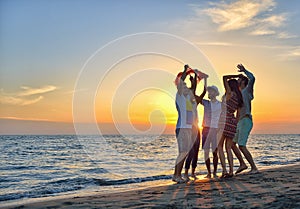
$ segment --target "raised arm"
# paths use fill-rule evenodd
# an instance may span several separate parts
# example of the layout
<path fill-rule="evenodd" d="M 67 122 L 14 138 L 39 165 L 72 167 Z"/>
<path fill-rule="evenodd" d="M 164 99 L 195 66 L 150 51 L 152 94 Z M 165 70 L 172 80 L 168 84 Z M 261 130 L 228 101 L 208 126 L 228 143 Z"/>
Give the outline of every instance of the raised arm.
<path fill-rule="evenodd" d="M 186 65 L 184 66 L 184 70 L 182 74 L 181 79 L 183 82 L 185 80 L 187 75 L 187 71 L 189 67 L 190 66 Z"/>
<path fill-rule="evenodd" d="M 197 86 L 197 75 L 198 74 L 194 73 L 194 77 L 190 76 L 191 86 L 191 88 L 190 88 L 193 94 L 195 95 L 196 90 Z"/>
<path fill-rule="evenodd" d="M 200 96 L 195 95 L 195 98 L 198 105 L 200 103 L 203 104 L 203 99 L 206 93 L 207 89 L 207 78 L 204 78 L 204 87 L 203 91 Z"/>
<path fill-rule="evenodd" d="M 179 94 L 182 95 L 185 84 L 186 85 L 184 81 L 187 75 L 187 69 L 190 67 L 187 65 L 185 65 L 184 68 L 181 78 L 179 81 L 178 86 L 177 84 L 177 89 Z"/>
<path fill-rule="evenodd" d="M 246 68 L 241 64 L 240 64 L 236 66 L 240 69 L 237 71 L 245 73 L 249 80 L 247 87 L 246 87 L 249 92 L 252 93 L 253 93 L 254 85 L 255 81 L 255 77 L 254 76 L 250 71 L 246 70 Z"/>

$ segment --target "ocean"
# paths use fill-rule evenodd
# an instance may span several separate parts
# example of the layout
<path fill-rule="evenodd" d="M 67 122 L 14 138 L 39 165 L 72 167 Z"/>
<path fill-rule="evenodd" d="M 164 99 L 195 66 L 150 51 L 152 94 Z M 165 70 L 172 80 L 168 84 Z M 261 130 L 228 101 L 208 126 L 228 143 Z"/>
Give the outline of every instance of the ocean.
<path fill-rule="evenodd" d="M 55 135 L 1 135 L 0 140 L 0 204 L 15 201 L 33 199 L 44 197 L 97 191 L 104 192 L 110 192 L 156 185 L 170 183 L 177 152 L 177 143 L 174 135 L 146 136 L 129 136 L 109 135 L 101 137 L 97 136 Z M 252 154 L 259 169 L 272 166 L 296 164 L 300 162 L 300 135 L 250 135 L 248 147 Z M 203 151 L 200 149 L 197 170 L 197 174 L 207 174 L 203 158 Z M 237 158 L 234 162 L 236 170 L 238 164 Z M 217 169 L 221 172 L 221 166 Z"/>

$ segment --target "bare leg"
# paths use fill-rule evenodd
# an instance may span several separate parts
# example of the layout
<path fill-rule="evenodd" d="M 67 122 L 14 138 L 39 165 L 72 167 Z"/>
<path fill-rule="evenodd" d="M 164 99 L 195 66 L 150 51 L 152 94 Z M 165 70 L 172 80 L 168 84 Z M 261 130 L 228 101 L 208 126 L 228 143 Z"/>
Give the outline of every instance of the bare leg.
<path fill-rule="evenodd" d="M 210 162 L 209 153 L 209 149 L 205 149 L 204 152 L 204 156 L 206 167 L 208 172 L 207 176 L 209 179 L 211 175 Z"/>
<path fill-rule="evenodd" d="M 258 170 L 254 162 L 253 158 L 251 154 L 246 147 L 247 146 L 239 146 L 239 148 L 244 155 L 247 160 L 249 163 L 251 167 L 251 171 L 249 172 L 256 172 Z"/>
<path fill-rule="evenodd" d="M 178 158 L 177 156 L 176 162 L 174 174 L 174 176 L 178 177 L 181 176 L 181 173 L 185 159 L 186 159 L 187 153 L 183 152 L 181 153 L 179 153 Z"/>
<path fill-rule="evenodd" d="M 191 176 L 195 179 L 197 179 L 195 172 L 196 168 L 192 168 Z"/>
<path fill-rule="evenodd" d="M 223 149 L 225 137 L 222 135 L 218 145 L 218 149 L 220 161 L 222 166 L 222 174 L 226 174 L 227 172 L 226 168 L 225 157 Z"/>
<path fill-rule="evenodd" d="M 233 142 L 232 147 L 232 149 L 234 153 L 238 159 L 240 164 L 238 170 L 237 168 L 236 174 L 237 174 L 248 168 L 244 161 L 242 156 L 240 150 L 237 148 L 236 143 Z"/>
<path fill-rule="evenodd" d="M 217 152 L 218 154 L 218 149 L 216 148 L 213 153 L 213 163 L 214 169 L 213 172 L 215 178 L 216 176 L 217 170 L 218 160 L 218 156 Z"/>
<path fill-rule="evenodd" d="M 187 179 L 189 179 L 188 172 L 189 169 L 185 169 L 184 177 Z"/>
<path fill-rule="evenodd" d="M 231 149 L 233 141 L 232 143 L 232 139 L 228 138 L 226 138 L 226 143 L 225 143 L 227 155 L 227 159 L 229 164 L 229 175 L 233 175 L 233 157 Z"/>

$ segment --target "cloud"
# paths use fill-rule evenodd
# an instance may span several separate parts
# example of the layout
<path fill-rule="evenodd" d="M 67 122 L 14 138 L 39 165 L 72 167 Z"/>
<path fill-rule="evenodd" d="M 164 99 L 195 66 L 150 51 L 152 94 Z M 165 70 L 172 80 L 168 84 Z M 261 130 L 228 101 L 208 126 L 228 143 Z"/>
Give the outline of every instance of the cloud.
<path fill-rule="evenodd" d="M 49 85 L 47 86 L 46 86 L 39 88 L 33 88 L 25 86 L 23 86 L 20 88 L 24 90 L 17 95 L 19 96 L 28 96 L 32 95 L 41 94 L 53 91 L 57 89 L 57 87 Z"/>
<path fill-rule="evenodd" d="M 205 14 L 209 16 L 213 22 L 218 25 L 218 30 L 222 32 L 227 31 L 246 29 L 246 28 L 250 30 L 250 35 L 256 35 L 256 36 L 277 34 L 277 28 L 284 26 L 287 20 L 287 13 L 276 14 L 272 14 L 276 4 L 274 0 L 240 0 L 229 3 L 225 3 L 222 1 L 219 3 L 211 3 L 211 7 L 203 10 Z M 287 33 L 283 32 L 278 34 L 278 38 L 289 38 L 293 36 L 287 35 Z"/>
<path fill-rule="evenodd" d="M 285 32 L 281 32 L 279 33 L 278 34 L 278 38 L 283 39 L 296 38 L 299 36 Z"/>
<path fill-rule="evenodd" d="M 19 105 L 23 106 L 33 104 L 38 102 L 43 99 L 43 96 L 40 96 L 36 98 L 32 99 L 27 99 L 11 96 L 0 95 L 0 103 L 5 104 Z"/>
<path fill-rule="evenodd" d="M 16 117 L 8 116 L 6 117 L 0 117 L 0 119 L 5 119 L 14 120 L 29 121 L 51 121 L 48 119 L 32 118 L 26 118 Z"/>
<path fill-rule="evenodd" d="M 44 98 L 42 95 L 40 95 L 37 97 L 32 98 L 33 95 L 41 94 L 42 94 L 53 91 L 57 89 L 57 87 L 53 86 L 46 86 L 39 88 L 33 88 L 25 86 L 22 86 L 21 89 L 23 90 L 15 93 L 6 93 L 2 88 L 0 91 L 0 103 L 2 104 L 17 105 L 24 106 L 34 104 L 40 101 Z"/>
<path fill-rule="evenodd" d="M 281 59 L 284 60 L 300 60 L 300 46 L 298 46 L 293 49 L 288 51 L 288 52 L 281 55 Z"/>
<path fill-rule="evenodd" d="M 253 48 L 257 48 L 274 49 L 281 49 L 286 51 L 287 50 L 291 50 L 295 48 L 294 46 L 284 45 L 272 45 L 254 44 L 246 44 L 248 43 L 242 44 L 238 43 L 226 42 L 196 42 L 194 43 L 200 46 L 218 46 L 225 47 L 229 46 L 238 47 Z"/>
<path fill-rule="evenodd" d="M 88 88 L 84 88 L 80 89 L 76 89 L 69 91 L 65 92 L 65 94 L 74 94 L 80 92 L 84 92 L 88 91 Z"/>
<path fill-rule="evenodd" d="M 252 25 L 257 21 L 257 17 L 260 13 L 271 10 L 275 6 L 275 2 L 272 0 L 251 1 L 249 0 L 241 0 L 229 4 L 223 3 L 214 3 L 212 8 L 209 8 L 203 11 L 210 16 L 214 23 L 219 24 L 219 30 L 221 31 L 236 30 L 248 27 Z"/>
<path fill-rule="evenodd" d="M 225 42 L 196 42 L 196 44 L 200 45 L 215 46 L 233 46 L 234 44 L 233 43 Z"/>
<path fill-rule="evenodd" d="M 278 15 L 273 15 L 263 19 L 260 21 L 263 23 L 269 24 L 275 27 L 279 27 L 283 25 L 287 18 L 286 19 L 286 14 L 282 14 Z"/>
<path fill-rule="evenodd" d="M 271 35 L 277 33 L 273 30 L 271 30 L 267 28 L 259 28 L 255 30 L 250 33 L 252 35 Z"/>

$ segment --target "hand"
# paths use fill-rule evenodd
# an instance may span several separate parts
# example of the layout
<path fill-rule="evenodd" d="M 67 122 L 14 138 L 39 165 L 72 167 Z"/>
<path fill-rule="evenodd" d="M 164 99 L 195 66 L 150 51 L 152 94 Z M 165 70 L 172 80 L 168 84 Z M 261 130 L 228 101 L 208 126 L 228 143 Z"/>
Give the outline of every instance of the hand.
<path fill-rule="evenodd" d="M 187 64 L 185 65 L 184 66 L 184 71 L 188 71 L 187 70 L 189 67 L 189 65 Z"/>
<path fill-rule="evenodd" d="M 237 67 L 239 69 L 238 72 L 245 72 L 246 69 L 245 68 L 242 64 L 238 64 Z"/>
<path fill-rule="evenodd" d="M 201 79 L 206 78 L 210 77 L 206 74 L 200 71 L 198 71 L 198 74 Z"/>

